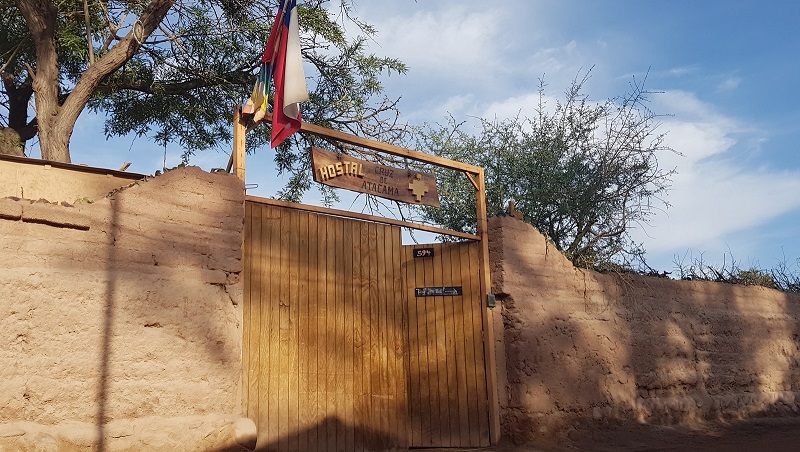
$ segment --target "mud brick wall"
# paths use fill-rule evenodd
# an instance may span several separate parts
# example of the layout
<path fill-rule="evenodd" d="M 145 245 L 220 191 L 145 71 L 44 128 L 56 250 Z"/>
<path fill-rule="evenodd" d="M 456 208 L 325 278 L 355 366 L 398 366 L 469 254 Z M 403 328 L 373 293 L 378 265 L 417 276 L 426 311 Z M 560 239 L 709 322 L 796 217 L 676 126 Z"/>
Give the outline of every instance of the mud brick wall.
<path fill-rule="evenodd" d="M 104 445 L 110 450 L 125 450 L 217 447 L 230 439 L 241 410 L 241 293 L 243 206 L 243 183 L 231 175 L 206 173 L 197 168 L 185 168 L 132 184 L 97 202 L 72 204 L 9 198 L 0 200 L 0 363 L 0 448 L 48 447 L 51 442 L 63 448 Z"/>
<path fill-rule="evenodd" d="M 143 179 L 143 175 L 71 164 L 51 162 L 38 159 L 0 155 L 0 197 L 15 197 L 35 200 L 45 199 L 51 202 L 62 202 L 75 203 L 78 199 L 95 201 L 104 197 L 110 192 L 133 181 Z"/>
<path fill-rule="evenodd" d="M 510 217 L 490 219 L 490 257 L 492 264 L 492 290 L 501 301 L 504 322 L 505 366 L 507 381 L 501 395 L 503 433 L 518 442 L 556 442 L 585 423 L 637 423 L 690 425 L 694 423 L 760 416 L 794 416 L 800 409 L 800 297 L 759 287 L 599 273 L 575 268 L 534 227 Z"/>

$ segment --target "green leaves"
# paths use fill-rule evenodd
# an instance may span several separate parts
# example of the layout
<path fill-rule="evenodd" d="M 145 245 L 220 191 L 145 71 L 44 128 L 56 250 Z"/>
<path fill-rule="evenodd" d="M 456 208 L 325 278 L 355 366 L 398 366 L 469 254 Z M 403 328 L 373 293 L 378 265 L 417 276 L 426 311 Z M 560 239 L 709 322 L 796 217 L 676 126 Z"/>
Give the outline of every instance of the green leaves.
<path fill-rule="evenodd" d="M 629 238 L 630 229 L 646 222 L 653 209 L 667 204 L 662 200 L 669 186 L 671 172 L 658 168 L 656 153 L 669 150 L 663 143 L 663 135 L 657 133 L 657 116 L 643 106 L 647 94 L 642 85 L 634 85 L 634 90 L 622 98 L 596 104 L 589 102 L 581 92 L 585 79 L 573 82 L 564 100 L 548 111 L 542 82 L 536 117 L 494 121 L 483 120 L 480 135 L 468 135 L 453 119 L 447 126 L 427 130 L 420 144 L 438 155 L 485 167 L 486 173 L 488 215 L 504 215 L 509 201 L 513 200 L 525 219 L 544 233 L 576 264 L 589 267 L 641 257 L 643 250 Z M 475 216 L 473 188 L 462 175 L 439 171 L 440 194 L 446 199 L 441 209 L 422 208 L 426 220 L 457 230 L 474 233 Z"/>
<path fill-rule="evenodd" d="M 148 137 L 159 143 L 177 142 L 186 148 L 186 157 L 209 148 L 228 148 L 230 144 L 232 112 L 235 105 L 246 100 L 252 89 L 258 64 L 267 42 L 279 0 L 189 0 L 175 3 L 157 29 L 135 49 L 121 68 L 106 76 L 92 94 L 88 107 L 107 116 L 105 131 L 108 136 L 134 134 Z M 312 101 L 302 106 L 304 120 L 378 139 L 401 139 L 405 133 L 404 126 L 396 124 L 396 103 L 382 96 L 381 77 L 407 69 L 399 60 L 368 54 L 365 43 L 376 29 L 356 19 L 349 0 L 341 1 L 339 14 L 329 11 L 327 0 L 306 0 L 298 5 L 301 44 Z M 86 14 L 83 0 L 61 0 L 56 4 L 57 18 L 54 33 L 57 42 L 60 103 L 64 101 L 89 67 L 89 46 L 98 59 L 136 32 L 137 19 L 151 4 L 150 0 L 100 2 L 88 0 Z M 26 22 L 15 7 L 0 9 L 0 61 L 5 71 L 19 77 L 25 70 L 25 62 L 36 69 L 36 57 Z M 308 166 L 306 139 L 296 136 L 277 150 L 276 157 L 282 170 L 299 176 Z M 260 127 L 248 137 L 248 152 L 254 152 L 268 142 L 269 127 Z M 300 176 L 293 178 L 285 192 L 295 199 L 309 187 Z M 8 102 L 0 101 L 0 115 L 10 114 Z M 353 25 L 358 35 L 345 35 L 345 24 Z"/>

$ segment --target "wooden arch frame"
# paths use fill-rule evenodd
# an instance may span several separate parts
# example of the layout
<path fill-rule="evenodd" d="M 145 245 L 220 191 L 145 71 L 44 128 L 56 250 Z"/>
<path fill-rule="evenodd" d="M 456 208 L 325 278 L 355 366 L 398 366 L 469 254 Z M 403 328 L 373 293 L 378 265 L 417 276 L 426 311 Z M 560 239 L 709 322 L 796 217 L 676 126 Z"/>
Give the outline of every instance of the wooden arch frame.
<path fill-rule="evenodd" d="M 489 428 L 491 445 L 497 445 L 501 436 L 499 412 L 499 395 L 497 385 L 497 367 L 494 345 L 494 313 L 487 303 L 491 287 L 489 259 L 487 205 L 486 205 L 484 168 L 393 145 L 304 122 L 301 126 L 300 132 L 370 149 L 388 154 L 438 166 L 444 168 L 463 172 L 475 189 L 476 199 L 477 235 L 475 235 L 408 222 L 401 221 L 331 209 L 315 208 L 315 211 L 356 217 L 362 219 L 449 235 L 479 241 L 479 277 L 483 288 L 482 299 L 484 305 L 481 311 L 485 332 L 483 339 L 485 360 L 487 364 L 487 392 L 489 396 Z M 247 132 L 259 124 L 254 124 L 248 129 L 247 122 L 241 114 L 241 106 L 237 105 L 234 110 L 233 131 L 233 151 L 227 167 L 228 173 L 233 169 L 235 175 L 243 181 L 245 180 L 245 137 Z M 269 112 L 263 121 L 272 120 Z"/>

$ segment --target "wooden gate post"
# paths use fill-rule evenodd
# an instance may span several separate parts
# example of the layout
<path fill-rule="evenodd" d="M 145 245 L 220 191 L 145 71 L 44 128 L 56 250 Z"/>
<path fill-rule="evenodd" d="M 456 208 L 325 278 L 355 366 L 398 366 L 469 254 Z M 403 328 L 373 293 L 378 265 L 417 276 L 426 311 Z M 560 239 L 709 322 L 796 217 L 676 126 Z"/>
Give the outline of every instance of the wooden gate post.
<path fill-rule="evenodd" d="M 232 158 L 234 174 L 241 180 L 245 181 L 245 146 L 246 124 L 242 119 L 241 109 L 241 105 L 236 105 L 234 109 L 233 120 L 233 143 Z"/>
<path fill-rule="evenodd" d="M 488 226 L 485 184 L 485 173 L 483 168 L 479 168 L 476 176 L 476 202 L 477 234 L 480 238 L 479 257 L 480 279 L 482 287 L 482 313 L 484 329 L 484 351 L 487 374 L 487 392 L 489 399 L 490 440 L 492 445 L 496 445 L 499 441 L 501 436 L 499 405 L 499 395 L 497 385 L 497 369 L 495 352 L 494 327 L 494 312 L 487 304 L 487 298 L 491 288 L 489 259 Z"/>

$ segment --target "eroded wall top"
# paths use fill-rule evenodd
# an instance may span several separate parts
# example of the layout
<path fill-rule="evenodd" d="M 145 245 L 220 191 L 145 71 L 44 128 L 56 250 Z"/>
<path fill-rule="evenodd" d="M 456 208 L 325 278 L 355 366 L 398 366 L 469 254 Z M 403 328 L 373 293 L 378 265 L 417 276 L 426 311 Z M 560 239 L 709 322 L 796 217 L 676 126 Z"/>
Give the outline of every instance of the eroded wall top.
<path fill-rule="evenodd" d="M 42 198 L 55 203 L 61 202 L 74 203 L 79 200 L 88 201 L 95 201 L 106 196 L 109 192 L 129 184 L 134 181 L 144 179 L 143 175 L 112 170 L 19 157 L 0 155 L 0 197 L 13 197 L 37 200 Z"/>

